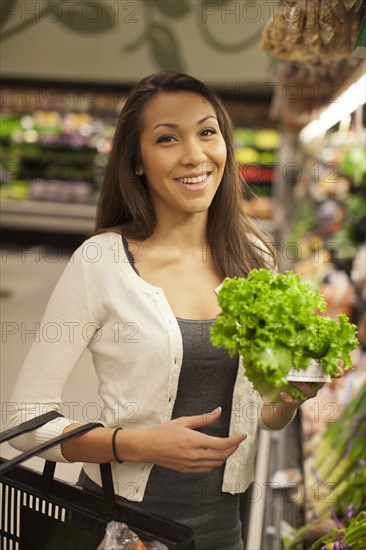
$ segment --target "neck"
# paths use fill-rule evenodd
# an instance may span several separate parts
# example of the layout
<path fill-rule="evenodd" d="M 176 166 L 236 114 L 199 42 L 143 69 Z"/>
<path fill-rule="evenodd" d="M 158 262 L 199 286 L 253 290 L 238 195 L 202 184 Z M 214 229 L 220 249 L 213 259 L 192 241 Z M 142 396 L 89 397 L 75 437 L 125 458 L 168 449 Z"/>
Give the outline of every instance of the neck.
<path fill-rule="evenodd" d="M 182 249 L 202 249 L 203 244 L 207 241 L 207 212 L 203 212 L 184 217 L 178 219 L 176 216 L 160 218 L 155 229 L 154 233 L 150 239 L 157 244 L 162 244 L 171 248 Z"/>

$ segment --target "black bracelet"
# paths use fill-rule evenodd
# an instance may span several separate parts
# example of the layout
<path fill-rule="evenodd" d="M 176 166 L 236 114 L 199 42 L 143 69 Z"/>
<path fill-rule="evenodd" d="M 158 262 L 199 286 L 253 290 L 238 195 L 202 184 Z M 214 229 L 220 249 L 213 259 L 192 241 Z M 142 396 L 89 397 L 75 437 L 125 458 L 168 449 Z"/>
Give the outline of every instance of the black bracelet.
<path fill-rule="evenodd" d="M 115 462 L 122 463 L 125 461 L 119 459 L 117 454 L 116 447 L 116 436 L 118 431 L 122 430 L 124 429 L 120 427 L 116 427 L 113 433 L 112 440 L 112 450 Z"/>

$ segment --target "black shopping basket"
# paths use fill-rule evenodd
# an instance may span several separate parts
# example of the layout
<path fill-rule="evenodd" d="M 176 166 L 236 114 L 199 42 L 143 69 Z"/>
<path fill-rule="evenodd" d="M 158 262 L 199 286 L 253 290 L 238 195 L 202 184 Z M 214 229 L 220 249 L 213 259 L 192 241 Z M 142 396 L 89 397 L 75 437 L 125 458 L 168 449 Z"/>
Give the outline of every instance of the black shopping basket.
<path fill-rule="evenodd" d="M 110 463 L 100 465 L 103 488 L 103 496 L 91 493 L 69 483 L 54 479 L 55 462 L 45 461 L 43 473 L 18 465 L 22 462 L 64 441 L 93 429 L 100 424 L 90 423 L 66 433 L 15 457 L 7 461 L 0 457 L 0 497 L 1 501 L 0 524 L 0 549 L 5 550 L 96 550 L 104 536 L 106 525 L 113 520 L 127 524 L 143 541 L 157 540 L 173 550 L 195 550 L 193 531 L 188 527 L 142 511 L 130 504 L 116 503 Z M 58 412 L 52 411 L 0 434 L 0 443 L 32 430 L 60 416 Z"/>

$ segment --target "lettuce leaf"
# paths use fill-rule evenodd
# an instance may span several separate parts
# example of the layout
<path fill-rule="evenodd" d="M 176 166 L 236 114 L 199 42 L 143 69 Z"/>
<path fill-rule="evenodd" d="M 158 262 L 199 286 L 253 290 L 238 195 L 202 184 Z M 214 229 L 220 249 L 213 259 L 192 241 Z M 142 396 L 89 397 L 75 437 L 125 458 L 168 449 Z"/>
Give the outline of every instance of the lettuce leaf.
<path fill-rule="evenodd" d="M 320 360 L 327 372 L 332 376 L 336 376 L 339 359 L 344 362 L 343 368 L 346 370 L 352 367 L 350 353 L 358 344 L 355 325 L 351 324 L 345 314 L 338 315 L 338 321 L 322 315 L 327 306 L 324 297 L 309 284 L 302 282 L 299 276 L 291 271 L 275 275 L 268 269 L 253 269 L 246 278 L 226 278 L 220 290 L 218 297 L 221 312 L 211 329 L 211 342 L 216 347 L 225 347 L 231 355 L 238 353 L 244 358 L 245 374 L 259 392 L 267 395 L 286 391 L 295 397 L 304 395 L 285 379 L 291 367 L 302 369 L 308 366 L 312 358 Z"/>

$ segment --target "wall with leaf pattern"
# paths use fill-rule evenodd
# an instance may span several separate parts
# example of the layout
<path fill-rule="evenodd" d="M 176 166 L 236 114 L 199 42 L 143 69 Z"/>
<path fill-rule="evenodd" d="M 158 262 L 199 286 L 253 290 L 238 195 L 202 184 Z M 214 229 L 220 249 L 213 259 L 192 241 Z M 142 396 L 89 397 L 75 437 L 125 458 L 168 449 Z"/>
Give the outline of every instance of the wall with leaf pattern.
<path fill-rule="evenodd" d="M 257 2 L 242 0 L 211 1 L 197 0 L 0 0 L 0 28 L 1 64 L 3 76 L 63 80 L 105 82 L 127 82 L 134 81 L 151 72 L 161 69 L 170 69 L 188 72 L 207 81 L 239 83 L 244 82 L 269 82 L 271 78 L 271 59 L 259 46 L 262 29 L 273 11 L 275 2 Z"/>

